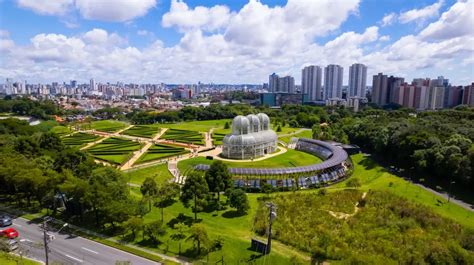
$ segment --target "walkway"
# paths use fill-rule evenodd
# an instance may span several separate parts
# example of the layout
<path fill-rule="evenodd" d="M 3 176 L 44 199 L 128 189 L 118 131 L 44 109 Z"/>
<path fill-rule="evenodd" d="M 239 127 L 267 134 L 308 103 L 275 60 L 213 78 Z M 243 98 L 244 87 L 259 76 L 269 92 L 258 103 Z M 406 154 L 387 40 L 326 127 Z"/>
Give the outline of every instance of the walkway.
<path fill-rule="evenodd" d="M 329 214 L 338 219 L 342 219 L 346 220 L 351 217 L 355 215 L 360 209 L 359 205 L 359 201 L 355 204 L 354 208 L 354 212 L 351 214 L 339 212 L 335 212 L 328 210 Z M 361 198 L 361 200 L 364 200 L 367 194 L 367 192 L 364 192 Z"/>
<path fill-rule="evenodd" d="M 142 138 L 138 141 L 142 142 L 146 142 L 144 146 L 139 150 L 134 152 L 133 156 L 124 164 L 120 168 L 121 171 L 126 170 L 132 168 L 135 162 L 158 140 L 164 133 L 167 129 L 168 128 L 164 128 L 151 139 L 143 138 Z"/>

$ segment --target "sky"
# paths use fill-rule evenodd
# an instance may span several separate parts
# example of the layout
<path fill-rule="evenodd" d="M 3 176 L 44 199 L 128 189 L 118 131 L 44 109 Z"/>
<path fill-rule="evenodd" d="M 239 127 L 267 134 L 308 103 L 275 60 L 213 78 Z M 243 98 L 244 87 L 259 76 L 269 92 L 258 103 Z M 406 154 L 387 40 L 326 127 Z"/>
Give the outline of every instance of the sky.
<path fill-rule="evenodd" d="M 268 76 L 274 72 L 280 75 L 293 75 L 298 85 L 301 79 L 301 70 L 304 66 L 338 64 L 344 67 L 344 84 L 347 84 L 349 66 L 354 63 L 362 63 L 368 66 L 368 86 L 372 80 L 371 76 L 378 73 L 401 76 L 410 81 L 414 78 L 435 78 L 442 75 L 454 85 L 467 85 L 474 81 L 474 0 L 226 0 L 0 0 L 0 84 L 7 78 L 35 83 L 68 82 L 73 79 L 81 83 L 93 78 L 100 82 L 167 83 L 180 84 L 201 82 L 235 84 L 268 82 Z"/>

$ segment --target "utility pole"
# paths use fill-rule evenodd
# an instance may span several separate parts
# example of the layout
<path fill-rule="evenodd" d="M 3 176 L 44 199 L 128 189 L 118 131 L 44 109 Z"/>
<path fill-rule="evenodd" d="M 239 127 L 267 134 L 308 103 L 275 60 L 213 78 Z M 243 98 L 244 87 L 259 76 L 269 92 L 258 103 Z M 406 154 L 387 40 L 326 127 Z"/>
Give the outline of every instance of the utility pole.
<path fill-rule="evenodd" d="M 46 265 L 49 265 L 49 253 L 48 242 L 49 240 L 47 234 L 46 224 L 48 220 L 46 218 L 43 222 L 42 228 L 43 230 L 44 250 L 45 248 L 45 261 Z"/>
<path fill-rule="evenodd" d="M 267 244 L 265 254 L 269 254 L 271 251 L 272 229 L 272 225 L 273 221 L 276 217 L 277 216 L 276 211 L 277 207 L 276 206 L 273 202 L 270 202 L 265 205 L 269 208 L 269 226 Z"/>

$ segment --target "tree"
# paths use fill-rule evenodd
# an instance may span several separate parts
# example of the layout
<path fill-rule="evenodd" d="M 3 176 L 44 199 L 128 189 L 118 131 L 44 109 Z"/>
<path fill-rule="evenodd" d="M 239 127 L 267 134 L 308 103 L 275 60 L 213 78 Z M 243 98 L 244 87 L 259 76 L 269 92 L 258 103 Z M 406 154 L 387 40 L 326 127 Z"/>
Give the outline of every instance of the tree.
<path fill-rule="evenodd" d="M 224 129 L 229 129 L 230 127 L 229 122 L 226 122 L 224 126 Z"/>
<path fill-rule="evenodd" d="M 191 240 L 192 240 L 195 245 L 196 248 L 197 246 L 197 254 L 200 255 L 201 253 L 201 245 L 207 246 L 208 245 L 210 241 L 206 230 L 204 226 L 200 224 L 194 224 L 190 229 L 190 234 L 186 241 Z"/>
<path fill-rule="evenodd" d="M 281 132 L 282 130 L 281 126 L 279 124 L 276 130 L 276 132 Z"/>
<path fill-rule="evenodd" d="M 156 244 L 159 242 L 158 238 L 166 234 L 166 230 L 163 227 L 163 223 L 160 221 L 155 221 L 145 225 L 144 230 L 144 231 L 151 240 Z"/>
<path fill-rule="evenodd" d="M 186 208 L 190 207 L 190 201 L 193 201 L 192 211 L 194 212 L 195 216 L 195 221 L 197 221 L 197 213 L 203 210 L 207 203 L 207 199 L 209 190 L 205 179 L 197 172 L 192 172 L 186 177 L 185 183 L 182 187 L 182 192 L 180 198 L 181 202 L 183 203 Z"/>
<path fill-rule="evenodd" d="M 179 222 L 181 223 L 176 224 L 175 227 L 176 232 L 170 235 L 171 239 L 179 242 L 179 255 L 181 255 L 181 246 L 182 240 L 186 238 L 186 234 L 188 230 L 188 226 L 187 226 L 183 223 Z"/>
<path fill-rule="evenodd" d="M 164 183 L 160 188 L 159 186 L 156 196 L 156 201 L 155 206 L 159 207 L 161 211 L 161 221 L 163 221 L 163 209 L 171 205 L 175 202 L 175 197 L 180 194 L 179 193 L 179 185 L 175 183 L 171 183 L 167 182 L 168 183 Z"/>
<path fill-rule="evenodd" d="M 143 219 L 139 217 L 133 216 L 132 216 L 124 223 L 125 228 L 132 232 L 133 239 L 135 239 L 138 232 L 143 229 Z"/>
<path fill-rule="evenodd" d="M 220 193 L 232 187 L 232 179 L 230 173 L 226 164 L 219 160 L 215 160 L 205 174 L 205 178 L 211 192 L 217 193 L 217 201 L 220 202 Z"/>
<path fill-rule="evenodd" d="M 230 206 L 234 208 L 240 213 L 244 213 L 250 208 L 247 196 L 245 192 L 241 189 L 232 189 L 229 194 L 229 198 Z"/>
<path fill-rule="evenodd" d="M 142 193 L 144 199 L 148 201 L 149 209 L 150 212 L 153 198 L 158 194 L 158 186 L 155 180 L 151 177 L 147 177 L 143 183 L 140 188 L 140 192 Z"/>

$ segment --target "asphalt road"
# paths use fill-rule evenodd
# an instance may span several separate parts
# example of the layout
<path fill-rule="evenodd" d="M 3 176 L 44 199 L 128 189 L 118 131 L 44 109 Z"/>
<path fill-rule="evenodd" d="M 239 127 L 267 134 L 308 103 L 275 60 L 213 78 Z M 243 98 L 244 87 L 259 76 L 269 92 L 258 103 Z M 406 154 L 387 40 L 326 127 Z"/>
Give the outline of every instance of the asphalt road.
<path fill-rule="evenodd" d="M 48 233 L 53 235 L 54 239 L 49 244 L 50 251 L 49 258 L 50 264 L 92 264 L 96 265 L 105 264 L 110 264 L 115 265 L 117 261 L 131 262 L 126 264 L 140 265 L 159 264 L 159 263 L 145 259 L 117 249 L 77 236 L 71 236 L 67 234 L 49 231 Z M 20 245 L 19 250 L 25 254 L 23 255 L 45 262 L 45 254 L 43 240 L 43 232 L 38 224 L 28 223 L 28 220 L 21 218 L 15 218 L 12 227 L 18 230 L 20 235 L 17 240 Z"/>

